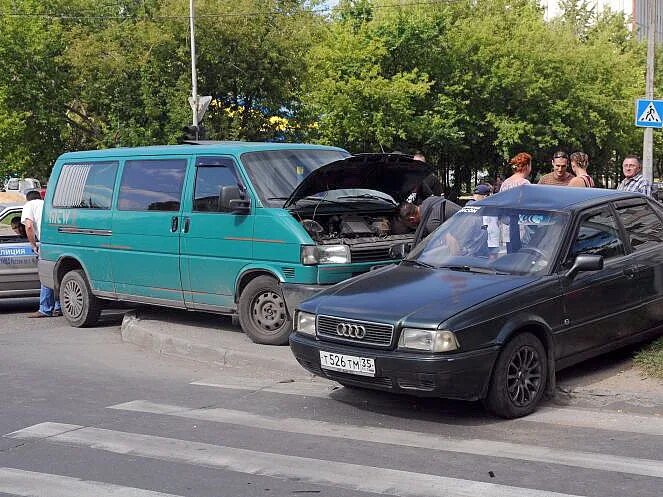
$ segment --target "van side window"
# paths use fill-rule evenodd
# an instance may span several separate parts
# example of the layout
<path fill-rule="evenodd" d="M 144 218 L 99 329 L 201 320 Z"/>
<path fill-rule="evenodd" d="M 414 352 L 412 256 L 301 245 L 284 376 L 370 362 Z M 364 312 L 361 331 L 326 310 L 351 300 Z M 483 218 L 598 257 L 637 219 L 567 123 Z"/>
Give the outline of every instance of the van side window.
<path fill-rule="evenodd" d="M 129 160 L 125 162 L 118 200 L 118 210 L 146 211 L 178 211 L 180 207 L 182 189 L 187 163 L 187 159 L 157 159 L 153 160 Z"/>
<path fill-rule="evenodd" d="M 197 212 L 228 212 L 219 206 L 219 195 L 223 186 L 238 186 L 239 182 L 235 174 L 232 160 L 225 158 L 207 157 L 199 158 L 197 162 L 193 210 Z"/>
<path fill-rule="evenodd" d="M 64 164 L 61 170 L 53 198 L 53 206 L 57 208 L 75 208 L 110 209 L 118 165 L 118 161 Z"/>
<path fill-rule="evenodd" d="M 651 207 L 647 203 L 627 206 L 618 206 L 617 211 L 629 237 L 632 249 L 636 251 L 658 245 L 663 241 L 663 224 Z"/>

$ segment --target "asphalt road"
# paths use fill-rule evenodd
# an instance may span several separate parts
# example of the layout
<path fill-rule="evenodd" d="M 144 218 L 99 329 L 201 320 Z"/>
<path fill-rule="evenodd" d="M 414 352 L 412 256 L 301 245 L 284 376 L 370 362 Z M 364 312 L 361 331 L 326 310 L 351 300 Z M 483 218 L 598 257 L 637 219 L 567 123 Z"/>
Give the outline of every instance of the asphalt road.
<path fill-rule="evenodd" d="M 24 316 L 35 308 L 35 300 L 0 301 L 0 495 L 40 496 L 139 497 L 181 496 L 216 497 L 316 495 L 334 497 L 380 495 L 467 497 L 504 496 L 541 497 L 593 496 L 616 497 L 660 497 L 663 486 L 663 415 L 659 406 L 631 411 L 592 407 L 549 405 L 529 418 L 511 421 L 491 419 L 478 404 L 414 399 L 340 387 L 302 375 L 285 380 L 258 367 L 215 369 L 156 355 L 120 341 L 121 312 L 107 316 L 102 326 L 89 329 L 71 329 L 62 318 L 32 320 Z M 622 356 L 611 356 L 606 367 L 619 367 Z"/>

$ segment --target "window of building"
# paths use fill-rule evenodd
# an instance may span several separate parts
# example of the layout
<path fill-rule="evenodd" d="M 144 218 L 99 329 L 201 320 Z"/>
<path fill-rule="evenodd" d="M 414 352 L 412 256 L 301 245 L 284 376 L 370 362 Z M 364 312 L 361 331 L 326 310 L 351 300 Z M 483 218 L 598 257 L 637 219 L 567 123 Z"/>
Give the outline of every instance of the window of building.
<path fill-rule="evenodd" d="M 663 242 L 663 224 L 652 208 L 646 203 L 635 205 L 618 207 L 617 211 L 629 237 L 631 246 L 635 251 L 640 250 Z"/>
<path fill-rule="evenodd" d="M 149 159 L 145 160 L 130 160 L 125 162 L 118 200 L 118 209 L 123 210 L 146 211 L 179 211 L 180 207 L 183 183 L 187 165 L 186 159 Z"/>
<path fill-rule="evenodd" d="M 111 205 L 118 163 L 114 160 L 104 162 L 97 162 L 64 164 L 59 177 L 53 199 L 53 206 L 59 208 L 75 208 L 110 209 Z"/>
<path fill-rule="evenodd" d="M 227 212 L 219 204 L 219 197 L 222 187 L 227 186 L 238 186 L 239 183 L 235 174 L 233 161 L 231 159 L 219 157 L 204 157 L 198 159 L 197 163 L 193 210 L 199 212 Z"/>

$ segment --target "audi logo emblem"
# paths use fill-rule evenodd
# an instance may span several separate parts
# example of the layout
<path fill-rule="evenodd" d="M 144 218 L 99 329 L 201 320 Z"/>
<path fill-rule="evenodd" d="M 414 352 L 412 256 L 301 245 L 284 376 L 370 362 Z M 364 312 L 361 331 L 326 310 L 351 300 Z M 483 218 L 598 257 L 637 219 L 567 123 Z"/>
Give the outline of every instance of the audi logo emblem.
<path fill-rule="evenodd" d="M 344 323 L 339 323 L 336 328 L 336 333 L 340 336 L 351 338 L 362 339 L 366 336 L 366 330 L 364 326 L 356 324 Z"/>

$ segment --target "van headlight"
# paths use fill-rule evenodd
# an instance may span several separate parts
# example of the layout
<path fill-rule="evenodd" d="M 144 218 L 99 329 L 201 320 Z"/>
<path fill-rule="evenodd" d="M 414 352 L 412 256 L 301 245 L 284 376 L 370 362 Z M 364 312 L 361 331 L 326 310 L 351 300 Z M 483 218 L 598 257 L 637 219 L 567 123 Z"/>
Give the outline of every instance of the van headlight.
<path fill-rule="evenodd" d="M 347 264 L 351 262 L 350 250 L 349 246 L 340 244 L 338 245 L 302 245 L 301 250 L 301 261 L 304 265 L 327 264 Z"/>
<path fill-rule="evenodd" d="M 316 317 L 315 314 L 305 312 L 297 310 L 295 314 L 294 323 L 294 331 L 303 334 L 315 336 L 316 333 L 315 328 Z"/>
<path fill-rule="evenodd" d="M 431 352 L 447 352 L 459 349 L 459 344 L 454 333 L 446 330 L 427 330 L 411 328 L 404 328 L 400 335 L 398 346 L 399 349 L 419 350 Z"/>

